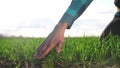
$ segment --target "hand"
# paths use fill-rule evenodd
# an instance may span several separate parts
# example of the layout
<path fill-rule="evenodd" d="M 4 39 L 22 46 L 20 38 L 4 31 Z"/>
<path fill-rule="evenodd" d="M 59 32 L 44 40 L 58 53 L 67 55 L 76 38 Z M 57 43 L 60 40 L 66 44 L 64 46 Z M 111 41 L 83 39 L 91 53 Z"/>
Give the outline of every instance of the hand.
<path fill-rule="evenodd" d="M 50 51 L 52 49 L 57 45 L 57 50 L 56 48 L 57 53 L 60 53 L 61 51 L 62 46 L 64 42 L 64 34 L 66 27 L 67 29 L 67 24 L 65 23 L 58 23 L 58 25 L 56 25 L 56 26 L 52 32 L 51 31 L 51 35 L 50 33 L 49 35 L 43 43 L 37 48 L 37 53 L 36 51 L 35 58 L 38 59 L 43 59 Z"/>

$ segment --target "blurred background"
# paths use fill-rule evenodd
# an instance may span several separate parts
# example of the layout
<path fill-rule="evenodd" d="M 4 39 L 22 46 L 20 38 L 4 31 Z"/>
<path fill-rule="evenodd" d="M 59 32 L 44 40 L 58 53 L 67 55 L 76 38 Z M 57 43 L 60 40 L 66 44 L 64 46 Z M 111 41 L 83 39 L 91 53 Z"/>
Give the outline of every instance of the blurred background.
<path fill-rule="evenodd" d="M 0 36 L 12 36 L 19 37 L 17 36 L 28 37 L 47 37 L 51 31 L 52 31 L 55 26 L 59 21 L 63 14 L 66 10 L 72 0 L 0 0 Z M 87 36 L 100 36 L 105 27 L 107 26 L 112 19 L 116 11 L 116 7 L 114 5 L 114 0 L 94 0 L 83 14 L 76 20 L 71 28 L 72 29 L 66 30 L 65 34 L 66 38 L 68 36 L 74 37 Z"/>

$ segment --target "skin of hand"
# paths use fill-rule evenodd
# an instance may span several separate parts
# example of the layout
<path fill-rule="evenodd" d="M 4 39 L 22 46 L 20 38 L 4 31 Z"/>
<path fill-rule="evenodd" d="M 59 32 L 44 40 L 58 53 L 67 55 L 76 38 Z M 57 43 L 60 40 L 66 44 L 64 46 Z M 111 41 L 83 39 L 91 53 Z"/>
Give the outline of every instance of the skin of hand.
<path fill-rule="evenodd" d="M 67 24 L 65 23 L 58 23 L 54 29 L 48 36 L 45 40 L 37 49 L 37 51 L 35 55 L 34 56 L 35 58 L 41 60 L 39 59 L 43 59 L 55 46 L 57 46 L 56 50 L 58 54 L 59 52 L 60 54 L 62 46 L 64 42 L 64 34 L 66 27 L 67 29 Z"/>

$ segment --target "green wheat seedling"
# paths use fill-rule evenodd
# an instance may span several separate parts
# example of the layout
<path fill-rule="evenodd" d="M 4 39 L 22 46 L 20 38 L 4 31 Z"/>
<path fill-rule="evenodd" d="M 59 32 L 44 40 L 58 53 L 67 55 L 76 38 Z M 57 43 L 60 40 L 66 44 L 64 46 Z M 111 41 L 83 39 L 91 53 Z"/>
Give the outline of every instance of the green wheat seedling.
<path fill-rule="evenodd" d="M 26 65 L 30 64 L 35 65 L 37 64 L 43 66 L 41 67 L 45 67 L 47 65 L 51 67 L 52 68 L 55 66 L 68 67 L 77 67 L 77 68 L 81 67 L 85 68 L 93 66 L 108 65 L 119 65 L 120 63 L 120 38 L 116 36 L 109 35 L 109 36 L 101 41 L 100 41 L 98 37 L 81 37 L 73 38 L 69 37 L 65 38 L 65 41 L 62 50 L 63 51 L 59 54 L 56 53 L 56 49 L 53 49 L 46 57 L 46 58 L 40 61 L 36 60 L 33 56 L 35 54 L 36 50 L 37 47 L 43 42 L 45 38 L 0 38 L 0 65 L 3 64 L 9 64 L 9 66 L 15 65 L 19 68 L 22 63 L 26 63 Z"/>

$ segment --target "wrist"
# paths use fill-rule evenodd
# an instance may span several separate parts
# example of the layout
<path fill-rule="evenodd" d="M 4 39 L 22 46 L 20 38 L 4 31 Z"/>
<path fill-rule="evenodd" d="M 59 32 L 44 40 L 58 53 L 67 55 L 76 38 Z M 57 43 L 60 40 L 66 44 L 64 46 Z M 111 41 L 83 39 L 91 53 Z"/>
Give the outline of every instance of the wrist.
<path fill-rule="evenodd" d="M 67 30 L 67 23 L 58 23 L 56 26 L 56 28 L 61 30 L 64 31 L 65 31 L 66 28 Z"/>

